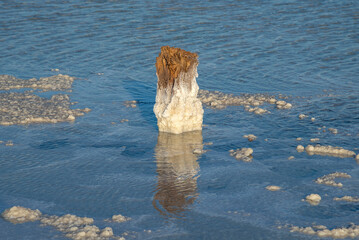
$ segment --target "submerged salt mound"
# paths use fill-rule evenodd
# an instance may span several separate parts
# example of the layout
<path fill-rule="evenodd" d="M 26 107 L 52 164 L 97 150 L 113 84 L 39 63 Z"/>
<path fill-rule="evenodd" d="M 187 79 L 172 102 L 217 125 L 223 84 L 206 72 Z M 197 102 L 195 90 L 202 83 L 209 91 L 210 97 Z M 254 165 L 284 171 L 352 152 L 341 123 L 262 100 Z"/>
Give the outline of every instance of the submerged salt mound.
<path fill-rule="evenodd" d="M 338 183 L 334 181 L 337 178 L 351 178 L 351 176 L 349 174 L 340 172 L 336 172 L 326 175 L 322 176 L 324 177 L 319 177 L 315 182 L 319 184 L 322 184 L 330 186 L 341 187 L 344 185 L 340 182 Z"/>
<path fill-rule="evenodd" d="M 252 142 L 252 141 L 256 140 L 257 137 L 256 136 L 252 134 L 247 134 L 249 135 L 244 135 L 243 138 L 247 138 L 248 140 L 248 141 Z"/>
<path fill-rule="evenodd" d="M 315 206 L 319 204 L 321 200 L 321 196 L 318 194 L 309 194 L 311 195 L 307 195 L 305 200 L 310 204 L 313 206 Z"/>
<path fill-rule="evenodd" d="M 131 220 L 131 218 L 123 216 L 124 215 L 119 214 L 117 215 L 113 215 L 111 219 L 113 222 L 117 222 L 120 223 L 125 222 Z"/>
<path fill-rule="evenodd" d="M 323 155 L 341 157 L 355 157 L 355 152 L 339 147 L 327 146 L 322 146 L 318 144 L 319 145 L 313 146 L 314 145 L 309 145 L 305 148 L 306 152 L 310 155 L 315 155 L 313 154 L 319 155 Z"/>
<path fill-rule="evenodd" d="M 156 74 L 158 79 L 157 84 L 156 102 L 153 109 L 157 119 L 158 131 L 178 134 L 180 133 L 198 130 L 202 130 L 203 114 L 203 110 L 201 102 L 197 97 L 197 95 L 199 88 L 196 81 L 196 77 L 198 77 L 197 69 L 198 63 L 198 54 L 188 52 L 181 49 L 166 46 L 161 48 L 161 52 L 156 59 Z"/>
<path fill-rule="evenodd" d="M 241 160 L 245 162 L 250 162 L 252 161 L 252 157 L 253 149 L 251 148 L 243 148 L 234 150 L 233 149 L 229 151 L 231 156 L 235 157 L 237 160 Z"/>
<path fill-rule="evenodd" d="M 201 100 L 204 105 L 210 108 L 217 109 L 222 109 L 228 106 L 245 106 L 246 111 L 253 112 L 259 114 L 267 113 L 268 111 L 264 109 L 257 107 L 267 103 L 272 104 L 276 104 L 278 109 L 289 109 L 293 106 L 291 104 L 284 101 L 275 99 L 273 96 L 269 96 L 262 94 L 244 94 L 237 96 L 232 94 L 228 94 L 217 91 L 199 90 L 198 94 L 198 98 Z"/>
<path fill-rule="evenodd" d="M 321 225 L 320 226 L 306 227 L 301 227 L 295 226 L 291 227 L 291 232 L 298 232 L 310 235 L 316 235 L 320 237 L 328 237 L 340 239 L 347 238 L 355 238 L 359 236 L 359 226 L 355 225 L 356 224 L 352 224 L 348 227 L 343 227 L 331 229 L 329 229 L 325 226 Z"/>
<path fill-rule="evenodd" d="M 26 80 L 17 78 L 13 76 L 7 75 L 0 75 L 0 90 L 5 90 L 25 88 L 40 89 L 47 91 L 59 91 L 66 90 L 70 89 L 75 78 L 67 75 L 58 74 L 53 76 L 38 78 L 40 79 L 33 78 Z"/>
<path fill-rule="evenodd" d="M 354 202 L 359 202 L 359 197 L 345 196 L 344 196 L 340 198 L 336 197 L 332 200 L 339 201 Z"/>
<path fill-rule="evenodd" d="M 268 185 L 270 186 L 266 186 L 266 189 L 270 191 L 278 191 L 282 188 L 281 187 L 273 185 Z"/>
<path fill-rule="evenodd" d="M 107 227 L 102 230 L 100 230 L 97 226 L 93 225 L 94 221 L 92 218 L 74 216 L 76 215 L 67 214 L 61 217 L 57 216 L 50 216 L 42 218 L 41 221 L 42 224 L 54 227 L 60 231 L 65 233 L 66 237 L 76 240 L 83 239 L 94 239 L 98 240 L 107 239 L 113 236 L 112 228 Z"/>
<path fill-rule="evenodd" d="M 86 108 L 82 110 L 80 109 L 70 109 L 71 104 L 68 95 L 62 94 L 53 95 L 51 99 L 43 98 L 33 94 L 25 93 L 0 93 L 0 125 L 28 124 L 35 123 L 54 123 L 68 121 L 74 121 L 77 116 L 82 116 L 86 112 L 90 111 L 90 109 Z"/>
<path fill-rule="evenodd" d="M 6 220 L 10 222 L 15 224 L 20 223 L 30 222 L 39 220 L 41 217 L 41 213 L 38 209 L 34 210 L 27 208 L 26 208 L 19 206 L 15 206 L 11 208 L 6 210 L 2 213 L 2 215 L 4 218 Z"/>

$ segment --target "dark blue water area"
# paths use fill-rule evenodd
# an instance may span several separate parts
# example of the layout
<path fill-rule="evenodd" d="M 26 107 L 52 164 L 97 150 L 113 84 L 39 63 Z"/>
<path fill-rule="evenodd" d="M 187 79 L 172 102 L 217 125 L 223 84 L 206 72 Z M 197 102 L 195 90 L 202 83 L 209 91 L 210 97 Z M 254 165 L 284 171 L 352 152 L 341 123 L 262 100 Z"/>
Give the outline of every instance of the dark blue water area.
<path fill-rule="evenodd" d="M 15 205 L 36 209 L 46 214 L 55 215 L 72 214 L 94 218 L 96 225 L 100 227 L 111 226 L 116 236 L 128 232 L 127 239 L 318 239 L 314 236 L 291 233 L 288 228 L 277 228 L 289 224 L 304 226 L 322 224 L 332 228 L 347 226 L 351 222 L 359 224 L 359 203 L 333 201 L 333 197 L 358 196 L 359 184 L 358 164 L 354 158 L 342 158 L 298 153 L 295 146 L 311 144 L 310 138 L 319 138 L 322 145 L 339 146 L 359 153 L 359 69 L 358 65 L 359 45 L 359 1 L 353 1 L 152 1 L 4 1 L 0 1 L 0 74 L 8 74 L 21 78 L 44 77 L 58 74 L 50 70 L 58 67 L 60 73 L 76 77 L 69 95 L 75 109 L 88 107 L 92 110 L 72 123 L 38 124 L 19 126 L 0 126 L 0 140 L 13 142 L 14 146 L 0 145 L 0 212 Z M 247 112 L 240 106 L 232 106 L 222 110 L 205 108 L 203 132 L 176 137 L 159 134 L 153 109 L 156 92 L 155 60 L 164 45 L 179 47 L 199 54 L 198 81 L 199 88 L 237 94 L 248 93 L 282 94 L 294 107 L 288 110 L 278 110 L 272 105 L 263 105 L 271 114 L 257 115 Z M 0 239 L 66 239 L 62 233 L 36 222 L 15 225 L 0 218 Z M 340 188 L 316 184 L 314 179 L 336 171 L 351 174 L 351 179 L 336 179 L 344 185 Z M 252 162 L 239 161 L 229 155 L 228 150 L 249 146 L 254 150 Z M 318 206 L 312 206 L 301 200 L 311 193 L 321 194 L 322 200 Z M 114 214 L 121 214 L 133 219 L 124 223 L 105 222 Z M 191 147 L 210 142 L 214 144 L 202 146 L 207 152 L 201 155 L 193 154 Z M 123 103 L 128 100 L 137 100 L 137 108 L 129 108 Z M 244 134 L 255 134 L 258 140 L 250 142 L 243 138 Z M 264 188 L 269 185 L 279 185 L 281 191 L 271 192 Z M 324 130 L 329 128 L 338 128 L 338 135 Z M 297 116 L 302 113 L 309 116 L 301 121 Z M 35 93 L 46 97 L 53 93 Z M 130 121 L 121 123 L 122 118 Z"/>

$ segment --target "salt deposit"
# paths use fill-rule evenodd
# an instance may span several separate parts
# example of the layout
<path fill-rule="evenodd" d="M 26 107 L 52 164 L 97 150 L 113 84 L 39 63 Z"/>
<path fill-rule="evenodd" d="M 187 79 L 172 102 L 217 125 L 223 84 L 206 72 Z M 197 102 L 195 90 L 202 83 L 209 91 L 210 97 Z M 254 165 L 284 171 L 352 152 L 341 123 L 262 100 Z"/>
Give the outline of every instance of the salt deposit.
<path fill-rule="evenodd" d="M 357 154 L 355 158 L 356 161 L 359 161 L 359 154 Z"/>
<path fill-rule="evenodd" d="M 31 221 L 35 221 L 40 220 L 42 225 L 55 227 L 56 229 L 65 234 L 65 236 L 71 239 L 76 240 L 92 239 L 93 240 L 106 240 L 114 238 L 119 239 L 124 239 L 114 236 L 112 228 L 108 227 L 101 230 L 96 226 L 92 224 L 95 222 L 92 218 L 74 216 L 76 215 L 67 214 L 63 216 L 52 216 L 42 215 L 40 211 L 22 207 L 18 206 L 15 206 L 11 208 L 4 211 L 2 215 L 4 219 L 15 224 L 18 223 L 23 223 Z"/>
<path fill-rule="evenodd" d="M 288 156 L 288 160 L 291 160 L 295 158 L 294 156 L 290 156 L 289 158 Z"/>
<path fill-rule="evenodd" d="M 10 140 L 6 142 L 5 145 L 6 146 L 13 146 L 14 145 L 12 141 Z"/>
<path fill-rule="evenodd" d="M 299 117 L 299 119 L 303 119 L 307 117 L 308 117 L 308 116 L 304 114 L 300 114 Z"/>
<path fill-rule="evenodd" d="M 26 80 L 17 78 L 13 76 L 7 75 L 0 75 L 0 90 L 5 90 L 25 88 L 40 89 L 44 91 L 61 91 L 70 89 L 75 78 L 67 75 L 58 74 L 58 75 L 48 77 L 44 77 L 37 79 L 33 78 Z"/>
<path fill-rule="evenodd" d="M 272 191 L 278 191 L 282 188 L 281 187 L 273 185 L 270 185 L 266 187 L 267 190 Z"/>
<path fill-rule="evenodd" d="M 256 136 L 252 134 L 247 134 L 249 135 L 245 135 L 242 137 L 249 139 L 247 140 L 251 142 L 255 140 L 256 140 L 257 137 Z"/>
<path fill-rule="evenodd" d="M 301 141 L 303 139 L 301 137 L 297 137 L 296 139 L 297 141 Z"/>
<path fill-rule="evenodd" d="M 315 182 L 319 184 L 322 184 L 330 186 L 341 187 L 343 186 L 343 184 L 339 182 L 340 183 L 334 182 L 335 178 L 351 178 L 351 176 L 349 174 L 340 172 L 335 172 L 324 176 L 317 179 L 316 180 Z"/>
<path fill-rule="evenodd" d="M 34 210 L 27 208 L 26 208 L 19 206 L 15 206 L 13 207 L 5 210 L 2 214 L 3 218 L 8 221 L 15 224 L 20 223 L 36 221 L 40 219 L 41 217 L 41 213 L 38 209 Z"/>
<path fill-rule="evenodd" d="M 131 218 L 123 216 L 124 215 L 119 214 L 117 215 L 113 215 L 111 219 L 113 222 L 117 222 L 120 223 L 125 222 L 131 220 Z"/>
<path fill-rule="evenodd" d="M 318 194 L 311 194 L 305 197 L 307 198 L 305 200 L 312 205 L 315 206 L 319 204 L 321 200 L 321 196 Z"/>
<path fill-rule="evenodd" d="M 342 201 L 353 202 L 359 202 L 359 197 L 345 196 L 344 196 L 340 198 L 336 197 L 332 200 L 338 201 Z"/>
<path fill-rule="evenodd" d="M 312 123 L 313 122 L 316 120 L 313 116 L 311 119 Z"/>
<path fill-rule="evenodd" d="M 331 133 L 336 134 L 338 133 L 338 130 L 334 128 L 328 128 L 328 129 Z"/>
<path fill-rule="evenodd" d="M 229 151 L 231 156 L 235 157 L 237 160 L 241 160 L 245 162 L 250 162 L 252 161 L 252 157 L 253 149 L 251 148 L 240 148 L 238 149 Z"/>
<path fill-rule="evenodd" d="M 356 155 L 355 152 L 348 150 L 344 149 L 340 147 L 324 146 L 318 145 L 314 146 L 312 145 L 308 145 L 305 149 L 308 154 L 311 155 L 315 154 L 319 155 L 323 155 L 341 157 L 353 157 Z"/>
<path fill-rule="evenodd" d="M 272 96 L 261 94 L 244 94 L 237 96 L 232 94 L 228 94 L 217 91 L 199 90 L 198 94 L 198 98 L 201 100 L 204 105 L 210 108 L 217 109 L 222 109 L 228 106 L 245 106 L 245 110 L 257 114 L 269 113 L 269 111 L 265 109 L 257 107 L 266 103 L 271 104 L 276 104 L 278 109 L 291 109 L 292 105 L 282 100 L 277 100 Z"/>
<path fill-rule="evenodd" d="M 129 108 L 129 107 L 134 108 L 138 107 L 137 106 L 136 103 L 137 105 L 137 101 L 135 100 L 132 100 L 128 101 L 124 101 L 124 105 Z"/>
<path fill-rule="evenodd" d="M 191 53 L 178 48 L 174 48 L 166 46 L 161 48 L 161 52 L 156 61 L 156 74 L 158 79 L 157 86 L 156 103 L 154 107 L 154 112 L 157 118 L 158 131 L 178 134 L 184 132 L 199 130 L 202 130 L 203 112 L 202 103 L 197 97 L 199 88 L 196 81 L 196 77 L 198 77 L 197 69 L 198 63 L 198 55 L 195 53 Z"/>
<path fill-rule="evenodd" d="M 33 94 L 25 93 L 0 93 L 0 125 L 28 124 L 35 123 L 54 123 L 68 121 L 74 121 L 76 117 L 84 115 L 84 112 L 89 112 L 88 108 L 82 110 L 80 109 L 70 109 L 71 104 L 68 95 L 62 94 L 53 95 L 50 100 Z"/>
<path fill-rule="evenodd" d="M 321 140 L 318 138 L 313 138 L 309 140 L 312 142 L 317 142 Z"/>
<path fill-rule="evenodd" d="M 298 145 L 296 148 L 297 151 L 299 152 L 303 152 L 305 149 L 302 145 Z"/>
<path fill-rule="evenodd" d="M 359 236 L 359 226 L 355 225 L 356 224 L 352 224 L 348 227 L 344 227 L 336 228 L 329 230 L 326 226 L 320 225 L 319 228 L 314 226 L 312 227 L 301 227 L 295 226 L 291 227 L 291 232 L 298 232 L 311 235 L 316 235 L 320 237 L 328 237 L 340 239 L 347 238 L 355 238 Z"/>

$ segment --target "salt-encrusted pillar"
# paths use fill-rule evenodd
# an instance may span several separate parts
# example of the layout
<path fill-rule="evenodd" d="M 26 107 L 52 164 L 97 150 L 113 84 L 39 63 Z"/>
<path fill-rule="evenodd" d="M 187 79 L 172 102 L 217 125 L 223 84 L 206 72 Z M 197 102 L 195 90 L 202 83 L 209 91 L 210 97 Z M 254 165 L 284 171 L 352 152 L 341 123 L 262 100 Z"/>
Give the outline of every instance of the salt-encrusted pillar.
<path fill-rule="evenodd" d="M 156 74 L 158 79 L 157 88 L 156 103 L 154 107 L 154 112 L 157 118 L 159 131 L 178 134 L 184 132 L 198 130 L 202 130 L 203 112 L 202 104 L 197 97 L 197 95 L 199 88 L 196 81 L 196 77 L 198 77 L 197 69 L 198 63 L 198 55 L 195 53 L 188 52 L 181 49 L 165 46 L 161 48 L 161 52 L 156 59 Z"/>

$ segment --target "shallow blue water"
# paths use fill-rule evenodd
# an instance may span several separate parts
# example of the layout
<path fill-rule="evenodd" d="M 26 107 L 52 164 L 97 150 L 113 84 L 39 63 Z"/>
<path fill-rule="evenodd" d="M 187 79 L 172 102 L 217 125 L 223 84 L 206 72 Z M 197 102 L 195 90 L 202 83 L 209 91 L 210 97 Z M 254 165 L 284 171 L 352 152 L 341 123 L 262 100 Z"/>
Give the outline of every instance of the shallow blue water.
<path fill-rule="evenodd" d="M 127 1 L 0 1 L 0 74 L 10 74 L 20 78 L 36 78 L 53 75 L 52 68 L 59 68 L 61 73 L 76 77 L 70 97 L 76 108 L 88 107 L 93 110 L 73 123 L 46 124 L 23 126 L 0 126 L 0 140 L 15 142 L 13 147 L 0 146 L 0 212 L 14 205 L 40 209 L 43 213 L 60 215 L 68 213 L 95 218 L 95 225 L 112 227 L 116 235 L 131 231 L 127 239 L 316 239 L 276 227 L 288 224 L 308 227 L 313 223 L 334 227 L 346 226 L 349 222 L 359 223 L 357 203 L 334 202 L 332 198 L 347 195 L 357 196 L 359 185 L 358 165 L 353 158 L 337 158 L 297 153 L 295 149 L 298 144 L 308 145 L 310 138 L 318 137 L 323 145 L 339 146 L 359 153 L 359 69 L 358 65 L 359 45 L 359 1 L 208 1 L 199 3 L 191 1 Z M 188 140 L 173 140 L 180 148 L 175 150 L 158 136 L 155 116 L 152 110 L 156 92 L 155 58 L 164 44 L 199 53 L 198 80 L 199 88 L 237 94 L 244 93 L 284 94 L 293 105 L 292 110 L 278 110 L 271 106 L 266 106 L 272 113 L 260 116 L 245 112 L 243 107 L 229 107 L 223 110 L 205 109 L 204 122 L 207 126 L 201 133 L 191 137 L 194 145 L 213 141 L 213 145 L 203 146 L 209 152 L 197 157 L 187 149 Z M 41 227 L 39 223 L 11 224 L 0 218 L 1 239 L 65 239 L 61 233 L 49 227 Z M 314 179 L 335 171 L 342 171 L 351 175 L 352 179 L 339 179 L 345 187 L 337 188 L 315 184 Z M 228 154 L 228 150 L 242 147 L 253 147 L 253 161 L 249 163 L 239 162 Z M 310 193 L 319 193 L 323 201 L 316 208 L 300 200 Z M 103 220 L 120 213 L 133 219 L 125 223 L 108 223 Z M 138 108 L 126 108 L 123 103 L 127 100 L 138 100 Z M 323 126 L 337 128 L 339 133 L 335 135 L 318 129 Z M 284 191 L 270 192 L 264 188 L 268 185 L 280 185 Z M 258 137 L 257 141 L 249 142 L 241 136 L 252 133 Z M 310 116 L 304 120 L 297 119 L 301 112 Z M 296 141 L 297 136 L 305 139 L 300 143 Z M 125 123 L 119 123 L 122 118 L 130 119 Z M 310 122 L 310 117 L 316 117 L 316 122 Z M 288 156 L 295 156 L 295 160 L 288 160 Z M 186 163 L 177 164 L 179 158 Z"/>

